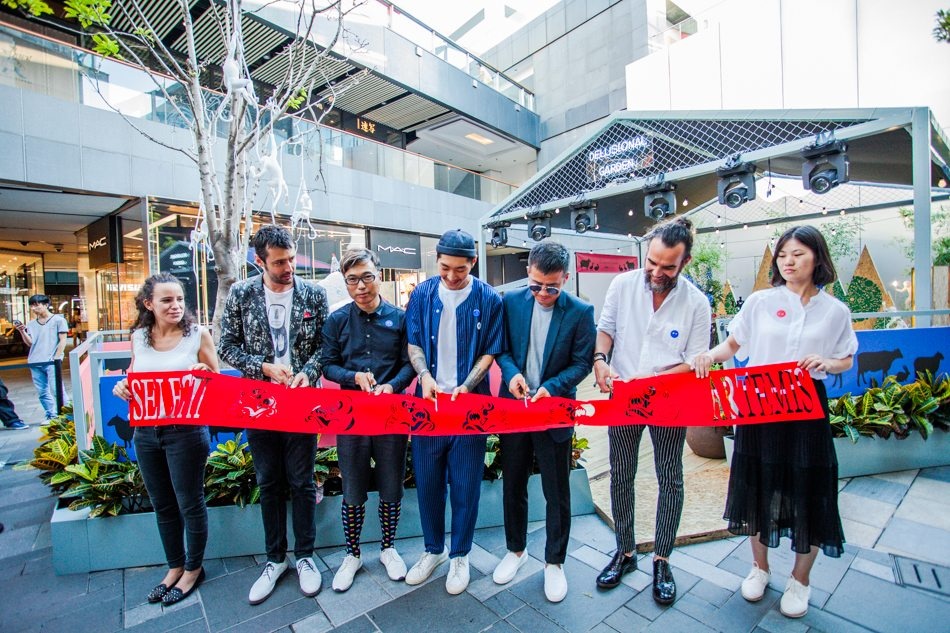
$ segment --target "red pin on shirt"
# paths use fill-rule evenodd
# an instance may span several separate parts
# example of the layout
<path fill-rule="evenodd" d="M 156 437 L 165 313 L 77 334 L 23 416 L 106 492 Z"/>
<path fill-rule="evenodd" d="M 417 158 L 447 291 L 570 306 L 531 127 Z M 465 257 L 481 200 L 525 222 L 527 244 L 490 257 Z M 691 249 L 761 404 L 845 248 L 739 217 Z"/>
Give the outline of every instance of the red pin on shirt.
<path fill-rule="evenodd" d="M 786 311 L 782 309 L 780 309 L 776 313 L 779 318 L 784 318 L 786 315 Z"/>

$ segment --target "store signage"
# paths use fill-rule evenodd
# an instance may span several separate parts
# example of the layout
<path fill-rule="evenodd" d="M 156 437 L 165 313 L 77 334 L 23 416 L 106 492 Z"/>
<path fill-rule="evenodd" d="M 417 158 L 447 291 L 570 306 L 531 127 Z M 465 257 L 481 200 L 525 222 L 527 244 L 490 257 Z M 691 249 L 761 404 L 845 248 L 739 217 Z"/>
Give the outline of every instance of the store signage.
<path fill-rule="evenodd" d="M 342 129 L 359 135 L 372 138 L 381 142 L 399 147 L 404 147 L 404 136 L 400 131 L 377 122 L 362 117 L 356 116 L 343 112 L 341 122 Z"/>
<path fill-rule="evenodd" d="M 638 135 L 608 145 L 591 149 L 587 154 L 588 164 L 587 170 L 590 180 L 608 180 L 628 175 L 651 164 L 653 160 L 653 144 L 650 136 Z"/>
<path fill-rule="evenodd" d="M 417 270 L 422 267 L 421 256 L 421 241 L 419 235 L 413 234 L 370 229 L 369 234 L 369 241 L 372 250 L 376 253 L 380 260 L 380 267 L 385 268 L 412 270 Z"/>
<path fill-rule="evenodd" d="M 87 229 L 88 254 L 90 268 L 99 268 L 110 264 L 121 263 L 121 219 L 117 216 L 107 216 L 89 225 Z"/>

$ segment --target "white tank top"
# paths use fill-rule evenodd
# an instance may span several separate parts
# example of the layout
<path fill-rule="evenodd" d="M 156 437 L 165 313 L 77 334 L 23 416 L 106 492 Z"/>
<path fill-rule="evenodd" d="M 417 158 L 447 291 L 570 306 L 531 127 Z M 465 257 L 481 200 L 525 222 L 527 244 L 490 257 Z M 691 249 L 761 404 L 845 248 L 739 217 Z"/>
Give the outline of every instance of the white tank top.
<path fill-rule="evenodd" d="M 178 345 L 169 351 L 158 351 L 146 345 L 144 329 L 138 329 L 133 332 L 131 337 L 134 356 L 133 372 L 182 371 L 199 362 L 198 355 L 201 343 L 201 328 L 195 324 L 189 336 L 183 336 Z"/>

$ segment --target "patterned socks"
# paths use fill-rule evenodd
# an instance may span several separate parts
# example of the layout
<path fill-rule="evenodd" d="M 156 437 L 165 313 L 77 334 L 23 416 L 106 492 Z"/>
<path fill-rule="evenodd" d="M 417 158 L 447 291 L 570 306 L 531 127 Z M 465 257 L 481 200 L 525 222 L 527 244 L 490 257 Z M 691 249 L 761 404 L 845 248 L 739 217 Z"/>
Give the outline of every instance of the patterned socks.
<path fill-rule="evenodd" d="M 348 504 L 344 501 L 342 504 L 341 513 L 344 532 L 346 552 L 358 558 L 360 557 L 360 537 L 365 515 L 365 505 L 352 505 Z M 382 508 L 380 511 L 382 517 Z"/>
<path fill-rule="evenodd" d="M 401 509 L 401 501 L 391 502 L 384 502 L 380 501 L 378 512 L 382 536 L 381 549 L 393 548 Z"/>

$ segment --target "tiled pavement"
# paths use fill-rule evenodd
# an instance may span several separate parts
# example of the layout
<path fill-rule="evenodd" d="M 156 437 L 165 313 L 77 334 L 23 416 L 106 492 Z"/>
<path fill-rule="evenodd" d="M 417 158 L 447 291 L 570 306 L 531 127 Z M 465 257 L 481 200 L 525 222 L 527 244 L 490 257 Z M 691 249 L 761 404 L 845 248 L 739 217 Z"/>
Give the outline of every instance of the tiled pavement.
<path fill-rule="evenodd" d="M 283 578 L 271 599 L 253 608 L 245 597 L 259 571 L 260 557 L 241 557 L 206 561 L 208 579 L 194 596 L 171 608 L 144 604 L 144 596 L 163 574 L 157 567 L 55 576 L 52 569 L 48 519 L 54 502 L 32 472 L 12 471 L 11 464 L 29 457 L 39 432 L 0 431 L 0 520 L 7 528 L 0 536 L 0 631 L 281 631 L 299 633 L 338 631 L 350 633 L 444 631 L 532 632 L 743 631 L 768 632 L 949 631 L 950 597 L 895 584 L 892 553 L 950 566 L 950 467 L 841 480 L 841 509 L 849 544 L 839 560 L 820 556 L 812 575 L 812 605 L 806 617 L 793 621 L 780 615 L 777 604 L 793 560 L 786 543 L 772 554 L 773 578 L 764 600 L 753 604 L 742 599 L 737 590 L 750 565 L 751 552 L 743 537 L 680 547 L 671 558 L 680 595 L 673 607 L 661 608 L 652 601 L 649 575 L 640 570 L 626 577 L 620 587 L 610 591 L 597 590 L 593 579 L 610 557 L 614 535 L 596 514 L 575 518 L 566 570 L 571 589 L 563 603 L 549 604 L 543 596 L 543 523 L 531 524 L 528 549 L 532 559 L 509 586 L 496 586 L 490 572 L 504 553 L 503 528 L 478 530 L 472 555 L 472 582 L 467 592 L 453 598 L 444 591 L 445 564 L 427 584 L 414 588 L 387 580 L 372 543 L 364 547 L 365 565 L 349 592 L 338 594 L 329 589 L 332 574 L 342 557 L 340 549 L 320 550 L 317 559 L 323 572 L 324 588 L 314 599 L 300 595 L 292 571 Z M 23 418 L 35 424 L 32 387 L 3 373 Z M 421 538 L 403 539 L 396 543 L 410 565 L 421 552 Z M 640 559 L 642 569 L 650 569 L 649 557 Z"/>

